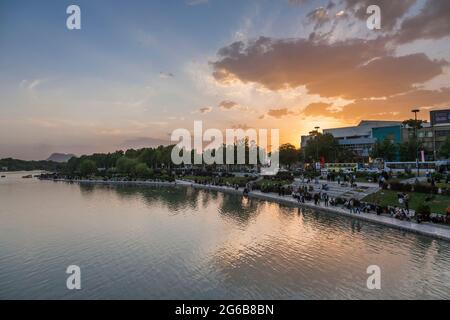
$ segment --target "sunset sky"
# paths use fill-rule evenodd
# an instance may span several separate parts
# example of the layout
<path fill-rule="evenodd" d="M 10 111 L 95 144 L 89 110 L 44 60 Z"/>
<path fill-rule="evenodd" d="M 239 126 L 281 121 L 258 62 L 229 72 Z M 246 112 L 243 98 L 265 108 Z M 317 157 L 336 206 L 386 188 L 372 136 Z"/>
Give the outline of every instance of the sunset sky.
<path fill-rule="evenodd" d="M 44 159 L 54 152 L 65 152 L 78 154 L 113 151 L 117 149 L 145 147 L 168 143 L 172 131 L 177 128 L 193 129 L 193 120 L 204 120 L 204 128 L 279 128 L 282 140 L 298 146 L 300 137 L 318 126 L 325 128 L 352 125 L 363 119 L 401 120 L 411 117 L 411 108 L 422 108 L 420 116 L 428 120 L 428 110 L 450 107 L 450 1 L 446 0 L 277 0 L 247 0 L 91 1 L 46 1 L 0 0 L 0 158 Z M 366 7 L 375 3 L 381 7 L 382 29 L 378 31 L 369 30 L 366 25 Z M 66 9 L 72 3 L 81 7 L 82 30 L 66 29 Z"/>

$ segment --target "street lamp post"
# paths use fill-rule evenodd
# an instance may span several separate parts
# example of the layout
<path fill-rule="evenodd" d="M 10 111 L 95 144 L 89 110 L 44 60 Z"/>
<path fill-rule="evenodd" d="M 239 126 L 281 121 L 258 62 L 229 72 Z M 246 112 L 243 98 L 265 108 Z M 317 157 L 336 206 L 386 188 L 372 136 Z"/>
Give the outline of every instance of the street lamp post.
<path fill-rule="evenodd" d="M 318 135 L 319 132 L 317 131 L 321 128 L 318 126 L 315 127 L 316 139 L 316 160 L 317 162 L 315 163 L 319 162 L 318 147 L 319 146 Z M 317 170 L 317 165 L 315 165 L 316 167 Z"/>
<path fill-rule="evenodd" d="M 415 116 L 415 120 L 414 131 L 416 146 L 416 158 L 417 178 L 419 177 L 419 154 L 418 156 L 419 149 L 418 136 L 418 132 L 417 113 L 421 112 L 420 111 L 419 109 L 414 109 L 410 112 L 413 112 Z"/>

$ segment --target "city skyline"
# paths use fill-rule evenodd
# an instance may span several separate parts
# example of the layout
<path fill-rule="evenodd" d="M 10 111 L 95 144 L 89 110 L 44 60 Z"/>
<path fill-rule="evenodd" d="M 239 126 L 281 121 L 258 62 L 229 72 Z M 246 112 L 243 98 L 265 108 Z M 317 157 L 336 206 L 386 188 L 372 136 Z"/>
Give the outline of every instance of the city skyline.
<path fill-rule="evenodd" d="M 54 152 L 85 154 L 170 143 L 170 132 L 177 128 L 191 129 L 195 120 L 202 120 L 207 128 L 280 128 L 281 143 L 290 142 L 298 147 L 301 135 L 306 134 L 316 126 L 330 128 L 350 126 L 362 120 L 404 120 L 412 117 L 411 108 L 423 109 L 419 116 L 427 121 L 429 111 L 448 107 L 450 103 L 449 67 L 450 47 L 450 2 L 443 0 L 368 1 L 338 0 L 315 1 L 303 0 L 256 1 L 181 0 L 177 1 L 135 1 L 131 3 L 100 1 L 41 1 L 3 1 L 0 5 L 0 92 L 0 158 L 44 159 Z M 82 30 L 67 30 L 66 25 L 66 7 L 76 3 L 81 9 Z M 366 9 L 371 3 L 381 7 L 381 30 L 368 30 Z"/>

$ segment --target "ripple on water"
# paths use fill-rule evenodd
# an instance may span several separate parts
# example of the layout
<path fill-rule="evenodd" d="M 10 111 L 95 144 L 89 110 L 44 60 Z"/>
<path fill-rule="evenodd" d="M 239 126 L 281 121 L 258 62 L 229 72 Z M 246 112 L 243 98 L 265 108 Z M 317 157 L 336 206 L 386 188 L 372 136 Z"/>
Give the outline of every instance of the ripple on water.
<path fill-rule="evenodd" d="M 450 298 L 450 243 L 440 241 L 364 222 L 306 209 L 300 209 L 232 195 L 181 187 L 173 188 L 152 188 L 93 186 L 16 179 L 12 176 L 0 183 L 0 298 L 99 299 L 104 298 L 193 299 L 197 298 L 216 299 L 226 298 L 271 299 L 351 299 Z M 79 292 L 68 292 L 65 288 L 65 269 L 70 263 L 81 266 L 83 290 Z M 380 265 L 382 272 L 382 290 L 374 292 L 366 289 L 367 267 L 373 264 Z"/>

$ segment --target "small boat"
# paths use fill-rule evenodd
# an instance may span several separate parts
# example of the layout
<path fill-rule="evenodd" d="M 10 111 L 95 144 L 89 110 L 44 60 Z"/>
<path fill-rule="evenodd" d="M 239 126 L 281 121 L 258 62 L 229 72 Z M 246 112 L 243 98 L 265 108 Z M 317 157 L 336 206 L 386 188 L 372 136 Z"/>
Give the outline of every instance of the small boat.
<path fill-rule="evenodd" d="M 24 179 L 28 179 L 32 178 L 32 175 L 28 175 L 21 177 Z"/>

